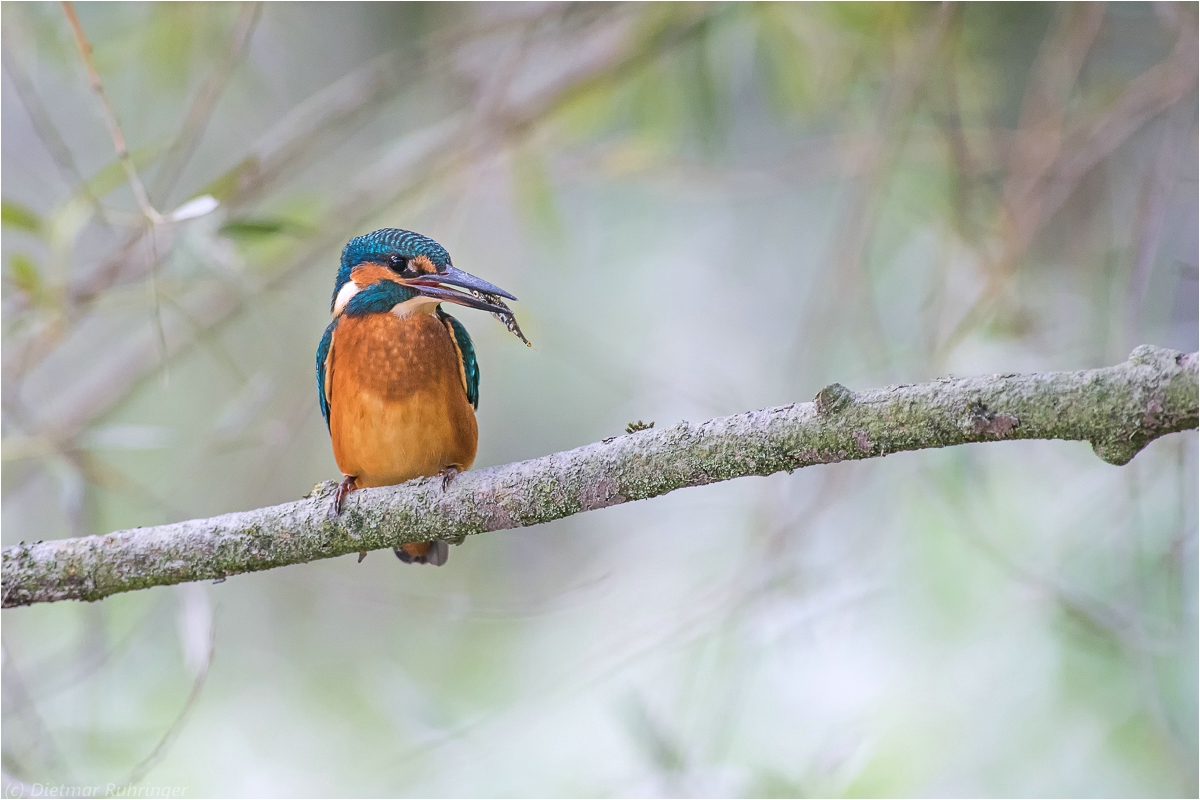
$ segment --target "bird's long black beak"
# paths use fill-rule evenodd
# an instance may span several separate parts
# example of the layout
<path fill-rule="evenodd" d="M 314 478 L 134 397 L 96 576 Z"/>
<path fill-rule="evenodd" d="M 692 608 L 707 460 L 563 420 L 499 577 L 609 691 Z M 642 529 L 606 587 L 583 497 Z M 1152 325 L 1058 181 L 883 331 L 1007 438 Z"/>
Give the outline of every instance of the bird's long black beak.
<path fill-rule="evenodd" d="M 489 282 L 448 265 L 445 271 L 420 276 L 402 282 L 426 295 L 462 305 L 504 315 L 513 314 L 502 302 L 489 302 L 489 299 L 505 298 L 516 301 L 514 296 Z M 464 289 L 484 296 L 484 298 L 462 292 L 454 289 Z"/>
<path fill-rule="evenodd" d="M 438 272 L 436 277 L 430 274 L 429 278 L 435 278 L 438 283 L 474 290 L 486 294 L 496 295 L 516 302 L 517 298 L 491 283 L 462 271 L 452 266 L 448 266 L 445 272 Z"/>

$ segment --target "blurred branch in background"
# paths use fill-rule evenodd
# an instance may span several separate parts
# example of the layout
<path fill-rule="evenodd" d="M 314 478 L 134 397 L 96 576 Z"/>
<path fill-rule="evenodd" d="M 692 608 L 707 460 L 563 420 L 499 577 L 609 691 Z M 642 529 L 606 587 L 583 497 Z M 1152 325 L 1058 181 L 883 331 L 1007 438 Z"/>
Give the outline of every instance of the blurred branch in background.
<path fill-rule="evenodd" d="M 1145 346 L 1137 348 L 1125 365 L 1085 372 L 964 378 L 854 393 L 835 383 L 820 392 L 815 401 L 659 430 L 645 430 L 555 455 L 463 475 L 442 497 L 438 480 L 418 480 L 398 488 L 359 492 L 340 517 L 330 515 L 330 483 L 305 502 L 89 538 L 15 545 L 3 549 L 3 607 L 70 599 L 97 600 L 118 592 L 225 576 L 434 539 L 461 540 L 463 536 L 536 524 L 629 501 L 654 497 L 685 487 L 842 461 L 878 457 L 897 452 L 998 440 L 1053 439 L 1088 441 L 1103 459 L 1122 466 L 1150 442 L 1164 434 L 1196 428 L 1200 406 L 1196 356 Z"/>
<path fill-rule="evenodd" d="M 94 209 L 98 221 L 107 228 L 109 223 L 99 199 L 94 196 L 74 157 L 41 101 L 29 78 L 13 54 L 15 45 L 9 41 L 11 34 L 4 30 L 0 34 L 3 38 L 2 58 L 4 70 L 11 80 L 37 134 L 57 166 L 66 185 L 81 194 Z"/>
<path fill-rule="evenodd" d="M 232 282 L 223 274 L 172 302 L 182 313 L 161 309 L 161 337 L 157 320 L 106 348 L 112 353 L 55 395 L 50 405 L 39 405 L 31 425 L 66 441 L 123 397 L 136 382 L 154 370 L 162 357 L 160 338 L 165 342 L 166 357 L 177 357 L 193 343 L 196 335 L 229 319 L 251 299 L 274 288 L 336 247 L 379 211 L 486 157 L 499 145 L 529 134 L 535 125 L 562 107 L 695 34 L 703 22 L 663 36 L 646 47 L 629 47 L 611 30 L 612 24 L 629 25 L 621 11 L 598 32 L 586 31 L 605 46 L 546 87 L 501 106 L 497 101 L 484 121 L 496 128 L 488 135 L 471 126 L 472 117 L 458 113 L 398 141 L 376 162 L 347 184 L 348 190 L 328 212 L 329 224 L 296 255 L 248 282 Z M 304 103 L 266 135 L 254 152 L 213 184 L 212 190 L 232 214 L 285 173 L 290 164 L 307 153 L 314 139 L 371 103 L 380 101 L 390 86 L 386 80 L 404 65 L 389 56 Z M 125 267 L 144 237 L 126 244 L 111 266 L 100 269 L 101 285 L 76 296 L 75 302 L 85 302 L 107 288 L 118 275 L 127 280 L 140 277 Z M 423 66 L 433 73 L 454 63 L 456 50 L 450 49 Z M 58 328 L 57 342 L 65 339 L 65 329 Z M 144 268 L 152 273 L 156 256 Z"/>
<path fill-rule="evenodd" d="M 951 3 L 942 3 L 932 21 L 914 36 L 914 40 L 902 55 L 893 54 L 899 61 L 890 72 L 870 142 L 860 150 L 856 160 L 859 171 L 853 182 L 842 218 L 843 227 L 835 237 L 836 246 L 831 273 L 833 284 L 830 290 L 813 292 L 808 311 L 800 316 L 802 327 L 797 333 L 796 346 L 801 344 L 810 349 L 821 339 L 812 333 L 832 324 L 832 317 L 845 314 L 847 305 L 858 312 L 854 317 L 864 323 L 858 333 L 865 352 L 869 354 L 876 367 L 886 374 L 889 370 L 886 338 L 870 288 L 866 259 L 870 238 L 877 225 L 883 197 L 888 187 L 888 181 L 904 148 L 913 117 L 913 107 L 940 50 L 955 9 Z M 804 354 L 812 359 L 812 351 Z"/>
<path fill-rule="evenodd" d="M 1199 57 L 1196 19 L 1188 11 L 1170 14 L 1178 38 L 1168 58 L 1131 81 L 1102 113 L 1070 121 L 1065 111 L 1077 78 L 1102 23 L 1105 7 L 1095 3 L 1079 3 L 1061 7 L 1059 28 L 1043 44 L 1021 111 L 1021 121 L 1011 149 L 1008 177 L 1003 188 L 996 226 L 1003 243 L 995 261 L 989 265 L 988 285 L 944 343 L 943 350 L 953 349 L 967 332 L 993 312 L 995 303 L 1007 290 L 1024 254 L 1039 230 L 1051 220 L 1076 191 L 1083 179 L 1147 122 L 1178 103 L 1190 104 L 1195 91 Z"/>

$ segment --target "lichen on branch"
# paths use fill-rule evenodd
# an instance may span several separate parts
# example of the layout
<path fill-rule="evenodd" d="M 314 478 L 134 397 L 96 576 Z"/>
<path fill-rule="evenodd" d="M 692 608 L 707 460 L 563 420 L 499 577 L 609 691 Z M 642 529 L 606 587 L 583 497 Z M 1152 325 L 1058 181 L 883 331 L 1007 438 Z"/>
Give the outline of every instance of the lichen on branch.
<path fill-rule="evenodd" d="M 658 496 L 681 488 L 835 462 L 878 457 L 898 452 L 999 440 L 1056 439 L 1088 442 L 1104 461 L 1123 466 L 1156 437 L 1198 427 L 1197 355 L 1141 345 L 1121 365 L 1084 371 L 954 378 L 855 392 L 835 383 L 819 391 L 815 400 L 692 423 L 642 430 L 540 458 L 464 473 L 444 493 L 438 479 L 419 479 L 397 486 L 360 490 L 350 496 L 340 517 L 329 514 L 335 482 L 322 483 L 307 498 L 278 506 L 96 536 L 9 546 L 2 553 L 3 608 L 69 599 L 93 601 L 124 591 L 232 575 L 434 539 L 454 539 L 484 532 L 528 526 L 616 504 Z"/>

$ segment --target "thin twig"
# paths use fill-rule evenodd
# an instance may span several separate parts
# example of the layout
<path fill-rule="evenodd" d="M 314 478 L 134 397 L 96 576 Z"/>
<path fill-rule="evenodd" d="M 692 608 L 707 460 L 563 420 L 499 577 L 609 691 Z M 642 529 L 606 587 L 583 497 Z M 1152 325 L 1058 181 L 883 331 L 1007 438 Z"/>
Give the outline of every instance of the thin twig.
<path fill-rule="evenodd" d="M 196 676 L 188 697 L 175 719 L 148 755 L 134 767 L 124 781 L 110 789 L 104 796 L 122 796 L 123 790 L 127 787 L 140 783 L 145 776 L 161 759 L 182 730 L 187 720 L 198 701 L 205 685 L 215 653 L 215 624 L 209 630 L 209 649 L 202 668 Z"/>
<path fill-rule="evenodd" d="M 14 54 L 14 49 L 8 29 L 0 29 L 0 36 L 3 40 L 0 50 L 4 69 L 12 80 L 18 96 L 29 117 L 35 131 L 58 168 L 67 184 L 85 198 L 93 207 L 102 225 L 109 226 L 108 214 L 98 199 L 91 191 L 71 152 L 41 101 L 36 89 Z"/>
<path fill-rule="evenodd" d="M 79 50 L 88 72 L 91 87 L 101 101 L 110 135 L 118 158 L 123 167 L 132 190 L 142 213 L 150 223 L 156 225 L 163 222 L 164 218 L 151 204 L 145 188 L 129 155 L 125 140 L 114 111 L 92 59 L 92 48 L 87 39 L 70 0 L 64 0 L 63 7 L 66 15 L 73 29 Z"/>
<path fill-rule="evenodd" d="M 159 363 L 161 368 L 164 388 L 168 387 L 170 382 L 170 356 L 162 314 L 162 306 L 158 286 L 158 265 L 159 261 L 158 242 L 155 228 L 151 226 L 149 241 L 151 251 L 149 261 L 151 265 L 148 275 L 148 287 L 153 308 L 153 318 L 159 352 Z"/>
<path fill-rule="evenodd" d="M 178 135 L 168 150 L 160 167 L 153 188 L 152 196 L 164 203 L 198 146 L 219 100 L 229 83 L 236 68 L 246 54 L 262 13 L 262 2 L 248 2 L 243 5 L 229 47 L 221 61 L 194 99 L 185 116 Z"/>

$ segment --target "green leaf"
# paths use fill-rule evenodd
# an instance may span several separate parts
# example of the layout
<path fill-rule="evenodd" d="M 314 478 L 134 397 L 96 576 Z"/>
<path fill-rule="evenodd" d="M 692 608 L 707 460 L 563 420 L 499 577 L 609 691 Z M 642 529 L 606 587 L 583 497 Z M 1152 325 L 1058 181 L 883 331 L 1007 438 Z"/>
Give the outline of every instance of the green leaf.
<path fill-rule="evenodd" d="M 94 212 L 94 204 L 81 193 L 73 196 L 56 208 L 46 221 L 45 228 L 46 237 L 53 252 L 64 256 L 70 252 L 80 232 L 91 218 Z"/>
<path fill-rule="evenodd" d="M 228 204 L 237 194 L 245 183 L 258 174 L 260 167 L 259 159 L 255 156 L 251 156 L 244 159 L 232 168 L 214 180 L 202 189 L 201 193 L 211 195 L 223 204 Z"/>
<path fill-rule="evenodd" d="M 12 201 L 5 200 L 0 202 L 0 219 L 3 225 L 24 230 L 39 236 L 43 234 L 44 226 L 43 220 L 37 213 L 22 205 Z"/>
<path fill-rule="evenodd" d="M 308 227 L 293 220 L 278 218 L 245 218 L 227 221 L 219 230 L 222 235 L 236 240 L 249 241 L 262 239 L 277 236 L 302 235 L 308 232 Z"/>
<path fill-rule="evenodd" d="M 32 259 L 24 254 L 16 254 L 10 260 L 10 270 L 13 282 L 19 290 L 34 296 L 39 294 L 42 286 L 41 277 Z"/>

